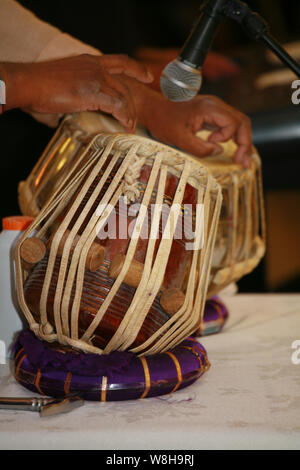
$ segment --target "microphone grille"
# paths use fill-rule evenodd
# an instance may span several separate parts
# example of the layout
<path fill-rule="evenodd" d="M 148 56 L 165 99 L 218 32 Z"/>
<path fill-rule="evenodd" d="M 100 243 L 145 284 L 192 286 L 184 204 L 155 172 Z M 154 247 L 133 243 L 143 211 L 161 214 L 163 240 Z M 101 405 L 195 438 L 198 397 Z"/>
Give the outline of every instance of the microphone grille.
<path fill-rule="evenodd" d="M 172 101 L 188 101 L 195 97 L 199 92 L 202 82 L 202 75 L 200 71 L 185 64 L 176 59 L 168 64 L 163 71 L 160 80 L 160 86 L 163 93 L 166 98 Z"/>

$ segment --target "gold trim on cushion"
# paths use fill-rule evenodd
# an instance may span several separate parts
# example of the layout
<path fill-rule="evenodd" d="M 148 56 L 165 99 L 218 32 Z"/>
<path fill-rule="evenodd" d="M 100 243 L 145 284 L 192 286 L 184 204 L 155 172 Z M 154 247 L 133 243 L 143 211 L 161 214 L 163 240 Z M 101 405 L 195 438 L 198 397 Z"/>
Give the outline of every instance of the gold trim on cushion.
<path fill-rule="evenodd" d="M 140 398 L 141 399 L 145 398 L 150 390 L 151 384 L 150 374 L 148 364 L 146 358 L 142 356 L 139 357 L 142 363 L 144 371 L 145 379 L 145 388 Z"/>
<path fill-rule="evenodd" d="M 164 353 L 167 354 L 173 361 L 175 365 L 177 374 L 178 382 L 170 393 L 172 393 L 176 391 L 182 382 L 182 374 L 180 364 L 176 356 L 172 353 L 167 351 L 167 352 Z"/>

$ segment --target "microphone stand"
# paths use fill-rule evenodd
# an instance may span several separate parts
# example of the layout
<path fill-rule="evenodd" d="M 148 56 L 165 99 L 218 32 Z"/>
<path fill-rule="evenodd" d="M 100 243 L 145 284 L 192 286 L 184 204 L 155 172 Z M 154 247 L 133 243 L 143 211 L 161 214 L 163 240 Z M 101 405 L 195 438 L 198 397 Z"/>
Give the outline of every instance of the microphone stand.
<path fill-rule="evenodd" d="M 275 38 L 270 35 L 267 23 L 260 15 L 252 11 L 244 2 L 237 0 L 223 0 L 225 1 L 214 2 L 216 6 L 220 8 L 219 14 L 238 22 L 242 26 L 251 37 L 258 41 L 262 41 L 266 45 L 278 56 L 281 61 L 285 64 L 300 78 L 300 66 L 284 49 Z"/>

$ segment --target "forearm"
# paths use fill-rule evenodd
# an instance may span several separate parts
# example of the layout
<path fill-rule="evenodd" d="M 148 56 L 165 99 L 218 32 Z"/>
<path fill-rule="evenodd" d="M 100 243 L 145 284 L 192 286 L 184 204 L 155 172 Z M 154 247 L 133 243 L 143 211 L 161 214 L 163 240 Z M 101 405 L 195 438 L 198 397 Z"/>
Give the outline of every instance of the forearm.
<path fill-rule="evenodd" d="M 154 90 L 148 86 L 141 83 L 129 77 L 122 77 L 122 81 L 124 81 L 129 89 L 135 104 L 136 109 L 139 123 L 148 129 L 151 125 L 157 114 L 160 113 L 162 108 L 166 109 L 172 106 L 172 103 L 167 100 L 162 94 Z"/>
<path fill-rule="evenodd" d="M 15 108 L 19 108 L 26 107 L 27 103 L 26 101 L 28 92 L 28 87 L 25 86 L 24 78 L 22 78 L 21 70 L 24 64 L 7 63 L 3 62 L 4 63 L 0 63 L 0 78 L 4 81 L 6 90 L 6 98 L 5 109 L 7 110 Z"/>

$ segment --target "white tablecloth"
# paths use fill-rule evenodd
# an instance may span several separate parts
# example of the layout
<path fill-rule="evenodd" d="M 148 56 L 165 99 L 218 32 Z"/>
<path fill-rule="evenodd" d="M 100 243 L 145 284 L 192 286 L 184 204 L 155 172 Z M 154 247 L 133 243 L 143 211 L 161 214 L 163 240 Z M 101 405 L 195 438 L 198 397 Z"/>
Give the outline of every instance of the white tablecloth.
<path fill-rule="evenodd" d="M 90 402 L 68 414 L 41 419 L 37 413 L 6 411 L 0 409 L 0 449 L 7 449 L 173 449 L 273 449 L 300 449 L 300 364 L 292 364 L 292 354 L 298 355 L 292 348 L 293 341 L 300 340 L 300 295 L 238 295 L 226 299 L 231 315 L 227 325 L 221 334 L 200 339 L 206 348 L 212 367 L 199 381 L 186 389 L 165 397 L 123 402 L 95 403 Z M 15 382 L 7 366 L 0 365 L 0 396 L 32 396 Z"/>

